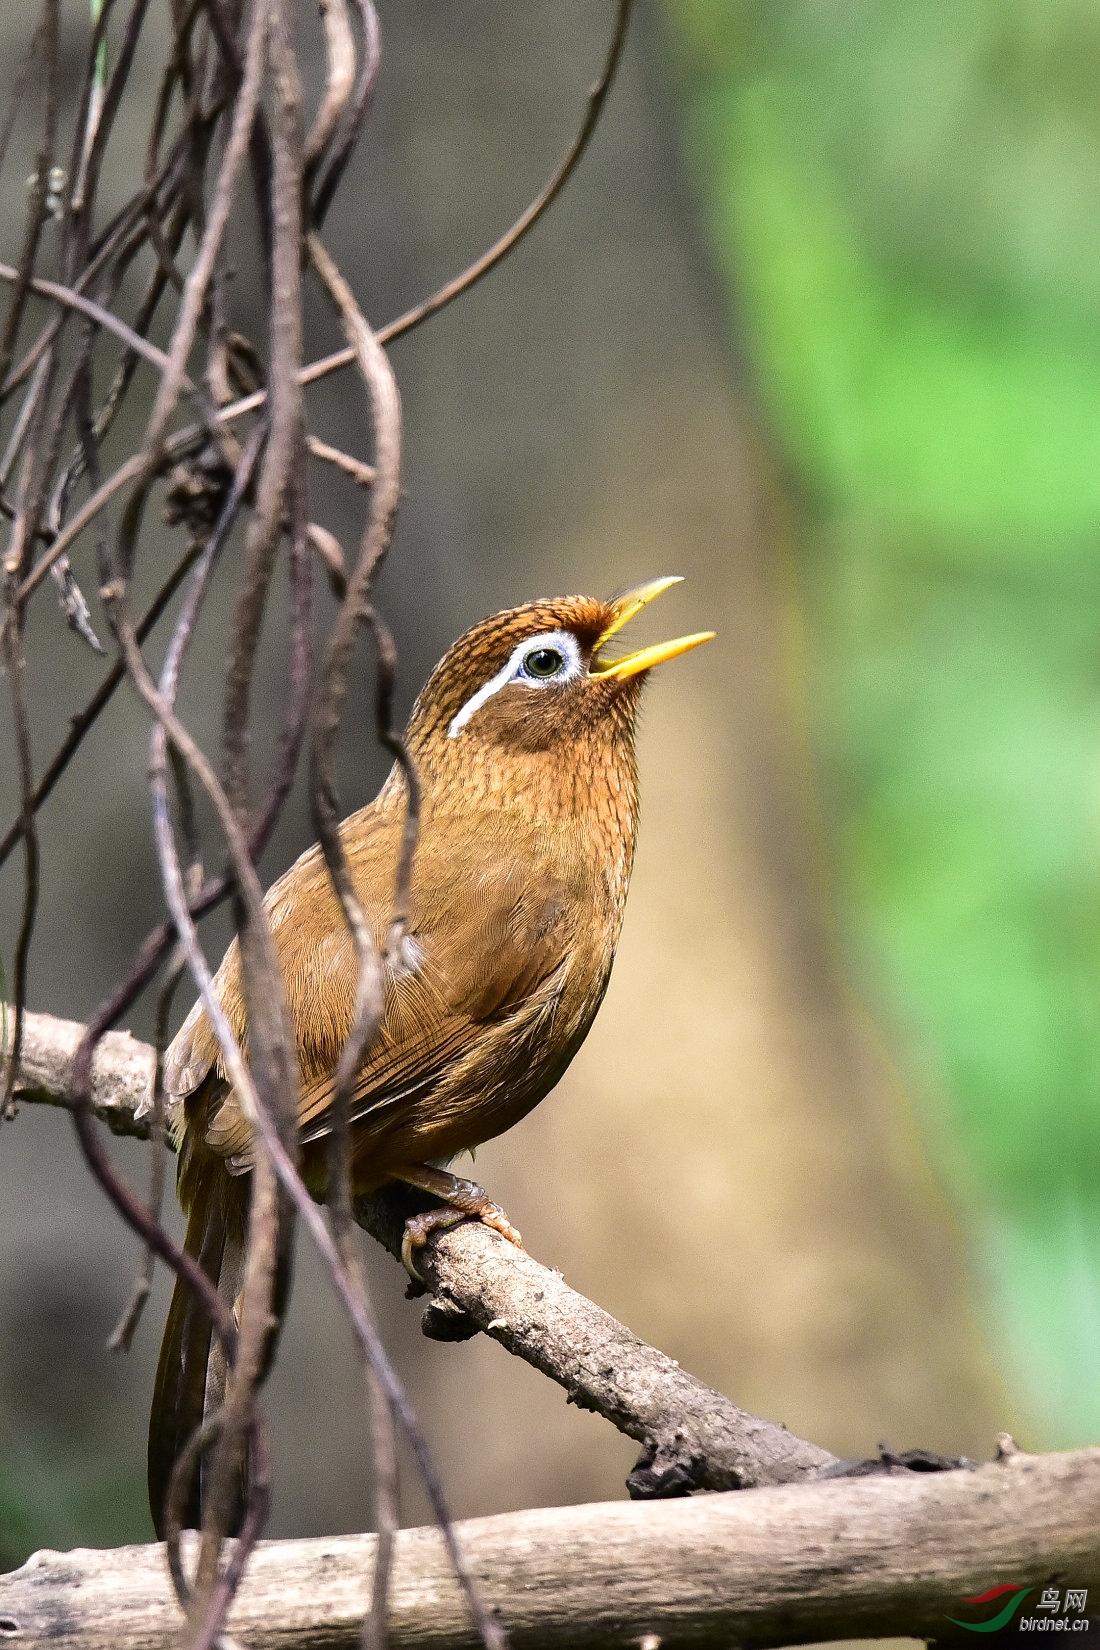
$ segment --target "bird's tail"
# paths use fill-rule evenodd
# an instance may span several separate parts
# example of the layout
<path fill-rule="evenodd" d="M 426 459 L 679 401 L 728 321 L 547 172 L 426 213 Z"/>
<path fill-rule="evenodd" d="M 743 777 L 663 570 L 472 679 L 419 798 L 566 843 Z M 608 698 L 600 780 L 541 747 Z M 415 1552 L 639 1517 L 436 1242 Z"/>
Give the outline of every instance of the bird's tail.
<path fill-rule="evenodd" d="M 148 1485 L 151 1513 L 158 1537 L 164 1538 L 165 1510 L 174 1462 L 194 1432 L 222 1401 L 227 1370 L 220 1346 L 213 1335 L 209 1317 L 188 1286 L 177 1278 L 165 1328 L 155 1380 L 148 1441 Z M 198 1141 L 187 1139 L 181 1154 L 181 1198 L 190 1206 L 185 1245 L 232 1310 L 242 1283 L 250 1176 L 231 1176 L 223 1161 Z M 202 1471 L 197 1463 L 183 1505 L 183 1527 L 200 1526 Z M 248 1465 L 242 1458 L 238 1518 L 247 1502 Z"/>

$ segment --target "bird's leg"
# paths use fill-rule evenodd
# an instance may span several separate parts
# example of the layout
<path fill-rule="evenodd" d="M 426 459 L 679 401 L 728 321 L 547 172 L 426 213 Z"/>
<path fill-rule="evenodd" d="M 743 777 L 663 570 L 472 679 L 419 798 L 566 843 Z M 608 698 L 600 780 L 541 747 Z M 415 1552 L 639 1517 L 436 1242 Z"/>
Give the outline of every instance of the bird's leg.
<path fill-rule="evenodd" d="M 482 1187 L 473 1181 L 455 1176 L 444 1170 L 424 1165 L 409 1165 L 391 1172 L 391 1178 L 399 1179 L 443 1200 L 446 1206 L 412 1217 L 406 1223 L 402 1247 L 402 1261 L 410 1275 L 418 1284 L 423 1282 L 413 1266 L 413 1250 L 424 1246 L 432 1232 L 458 1223 L 464 1218 L 473 1217 L 495 1230 L 519 1248 L 523 1247 L 521 1235 L 509 1220 L 503 1209 L 491 1199 Z"/>

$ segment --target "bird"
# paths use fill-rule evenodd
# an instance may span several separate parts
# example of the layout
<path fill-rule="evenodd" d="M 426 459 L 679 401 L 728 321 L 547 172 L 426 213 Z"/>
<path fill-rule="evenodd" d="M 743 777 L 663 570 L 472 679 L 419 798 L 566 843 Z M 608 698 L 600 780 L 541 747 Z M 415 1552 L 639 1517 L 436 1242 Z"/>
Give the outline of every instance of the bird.
<path fill-rule="evenodd" d="M 394 956 L 385 949 L 408 796 L 403 768 L 396 764 L 373 801 L 339 825 L 351 877 L 384 960 L 383 1016 L 355 1077 L 349 1107 L 352 1190 L 360 1195 L 393 1180 L 411 1183 L 441 1200 L 440 1222 L 473 1215 L 520 1243 L 519 1232 L 482 1189 L 440 1167 L 513 1126 L 554 1087 L 581 1046 L 606 991 L 621 927 L 635 850 L 638 804 L 635 728 L 643 686 L 653 668 L 713 638 L 699 632 L 615 658 L 604 653 L 626 624 L 679 579 L 663 576 L 606 601 L 576 595 L 527 603 L 475 623 L 445 654 L 415 702 L 404 738 L 422 793 L 405 935 Z M 356 1012 L 357 952 L 318 845 L 312 846 L 269 889 L 263 902 L 284 982 L 299 1076 L 298 1120 L 302 1175 L 314 1195 L 324 1195 L 335 1071 Z M 209 1016 L 199 1000 L 164 1055 L 164 1090 L 178 1153 L 177 1191 L 188 1220 L 185 1244 L 230 1304 L 240 1284 L 255 1141 L 240 1099 L 231 1086 Z M 176 1281 L 154 1384 L 148 1456 L 149 1506 L 159 1536 L 173 1463 L 212 1405 L 216 1356 L 209 1318 L 180 1279 Z M 214 990 L 247 1059 L 247 1027 L 236 940 L 215 973 Z M 404 1253 L 408 1265 L 436 1216 L 410 1222 Z M 200 1519 L 201 1483 L 197 1472 L 188 1493 L 186 1522 Z"/>

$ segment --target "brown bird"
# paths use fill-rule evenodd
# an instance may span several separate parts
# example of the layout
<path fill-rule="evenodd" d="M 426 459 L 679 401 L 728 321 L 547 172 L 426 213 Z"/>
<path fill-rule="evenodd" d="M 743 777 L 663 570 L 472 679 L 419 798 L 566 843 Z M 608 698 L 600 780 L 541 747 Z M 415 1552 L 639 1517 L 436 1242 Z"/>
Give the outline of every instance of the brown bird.
<path fill-rule="evenodd" d="M 481 1189 L 433 1167 L 507 1130 L 550 1092 L 578 1050 L 604 996 L 618 940 L 633 858 L 638 805 L 634 735 L 642 686 L 650 669 L 710 639 L 712 632 L 687 636 L 608 661 L 603 650 L 633 616 L 677 580 L 662 577 L 608 602 L 577 596 L 533 603 L 489 617 L 460 637 L 437 666 L 416 703 L 405 735 L 423 790 L 407 935 L 401 956 L 386 963 L 383 1020 L 356 1079 L 350 1107 L 353 1185 L 358 1194 L 394 1178 L 424 1188 L 462 1214 L 477 1215 L 518 1243 L 519 1235 Z M 313 1191 L 323 1192 L 334 1073 L 352 1024 L 357 978 L 355 949 L 318 846 L 313 846 L 272 887 L 265 898 L 297 1046 L 302 1173 Z M 189 1219 L 185 1244 L 231 1302 L 239 1284 L 254 1144 L 239 1100 L 229 1084 L 206 1012 L 197 1003 L 167 1052 L 164 1087 L 178 1120 L 178 1194 Z M 211 1326 L 188 1290 L 177 1281 L 161 1349 L 150 1425 L 148 1490 L 159 1534 L 172 1463 L 210 1404 Z M 375 800 L 340 826 L 350 871 L 379 947 L 386 939 L 405 809 L 405 778 L 395 766 Z M 217 970 L 216 989 L 236 1036 L 248 1050 L 236 941 Z M 187 1511 L 197 1521 L 198 1482 Z M 423 1221 L 408 1241 L 424 1242 Z"/>

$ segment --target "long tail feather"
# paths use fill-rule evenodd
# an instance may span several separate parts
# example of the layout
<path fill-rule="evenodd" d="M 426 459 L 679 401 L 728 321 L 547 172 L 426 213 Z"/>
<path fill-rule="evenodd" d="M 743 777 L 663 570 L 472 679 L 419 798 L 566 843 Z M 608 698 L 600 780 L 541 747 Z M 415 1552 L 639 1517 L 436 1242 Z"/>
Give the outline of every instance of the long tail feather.
<path fill-rule="evenodd" d="M 209 1318 L 188 1287 L 177 1278 L 165 1328 L 155 1380 L 148 1441 L 148 1483 L 150 1506 L 156 1532 L 163 1540 L 165 1506 L 174 1462 L 195 1430 L 220 1399 L 224 1383 L 224 1364 L 213 1337 Z M 191 1194 L 185 1246 L 232 1307 L 239 1287 L 249 1181 L 231 1177 L 221 1159 L 200 1147 L 203 1163 L 189 1162 L 181 1166 L 181 1193 Z M 199 1527 L 201 1506 L 201 1475 L 195 1471 L 184 1506 L 184 1527 Z"/>

